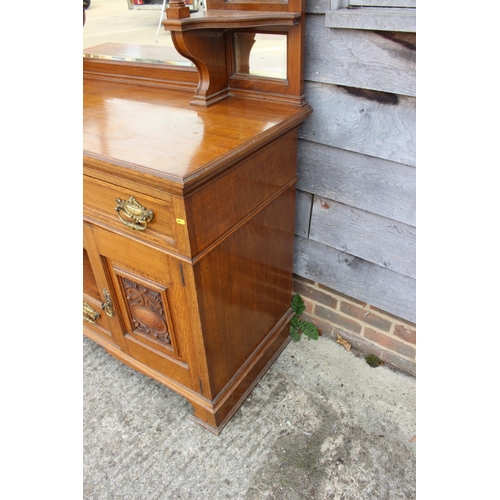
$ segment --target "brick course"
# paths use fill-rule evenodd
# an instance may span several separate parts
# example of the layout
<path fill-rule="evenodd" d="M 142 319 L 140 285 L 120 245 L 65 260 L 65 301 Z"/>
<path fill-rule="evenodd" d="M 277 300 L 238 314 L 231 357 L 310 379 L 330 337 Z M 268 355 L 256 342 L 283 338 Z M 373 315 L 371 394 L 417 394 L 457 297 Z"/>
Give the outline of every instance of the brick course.
<path fill-rule="evenodd" d="M 364 354 L 374 354 L 388 364 L 411 374 L 416 375 L 416 325 L 356 299 L 347 296 L 316 282 L 294 275 L 293 292 L 301 295 L 306 305 L 306 310 L 303 317 L 313 323 L 321 330 L 322 334 L 336 340 L 339 334 Z"/>
<path fill-rule="evenodd" d="M 310 286 L 309 286 L 304 282 L 294 281 L 294 287 L 293 285 L 294 293 L 300 294 L 305 301 L 306 298 L 334 309 L 337 307 L 337 299 L 334 297 Z"/>
<path fill-rule="evenodd" d="M 315 315 L 321 318 L 328 320 L 336 325 L 349 330 L 356 333 L 361 333 L 362 329 L 362 325 L 359 323 L 344 315 L 340 314 L 335 311 L 329 309 L 318 304 L 315 309 Z"/>
<path fill-rule="evenodd" d="M 409 343 L 416 344 L 416 330 L 412 328 L 405 326 L 401 324 L 397 324 L 394 328 L 394 334 L 398 337 L 404 340 Z"/>
<path fill-rule="evenodd" d="M 383 331 L 388 332 L 390 331 L 392 325 L 391 321 L 385 319 L 378 315 L 377 315 L 358 306 L 342 301 L 340 308 L 341 312 L 354 317 Z"/>
<path fill-rule="evenodd" d="M 394 352 L 403 356 L 414 359 L 415 357 L 415 348 L 404 343 L 399 341 L 393 337 L 387 335 L 369 327 L 365 327 L 365 338 L 381 346 L 381 347 Z"/>

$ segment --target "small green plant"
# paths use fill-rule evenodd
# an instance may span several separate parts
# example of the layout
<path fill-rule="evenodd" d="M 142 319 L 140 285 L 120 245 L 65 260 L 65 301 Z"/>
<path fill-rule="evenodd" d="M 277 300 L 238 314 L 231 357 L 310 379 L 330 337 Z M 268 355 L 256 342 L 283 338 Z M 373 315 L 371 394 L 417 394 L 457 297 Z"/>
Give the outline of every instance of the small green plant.
<path fill-rule="evenodd" d="M 309 339 L 318 340 L 320 333 L 316 326 L 310 322 L 301 318 L 301 316 L 305 309 L 305 305 L 302 298 L 298 293 L 292 297 L 291 304 L 292 309 L 295 314 L 290 321 L 290 335 L 293 341 L 297 342 L 301 340 L 301 334 L 305 334 Z"/>
<path fill-rule="evenodd" d="M 368 364 L 372 367 L 377 367 L 383 364 L 384 362 L 376 356 L 371 354 L 369 355 L 367 355 L 365 359 Z"/>

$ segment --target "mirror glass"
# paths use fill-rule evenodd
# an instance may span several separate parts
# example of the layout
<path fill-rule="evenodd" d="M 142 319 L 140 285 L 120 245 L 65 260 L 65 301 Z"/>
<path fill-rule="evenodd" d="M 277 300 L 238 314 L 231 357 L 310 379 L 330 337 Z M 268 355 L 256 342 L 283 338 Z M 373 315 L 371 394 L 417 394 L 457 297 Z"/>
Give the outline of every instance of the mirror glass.
<path fill-rule="evenodd" d="M 234 34 L 235 46 L 235 59 L 236 73 L 241 74 L 268 78 L 287 79 L 287 35 L 281 34 L 254 33 L 238 32 Z"/>
<path fill-rule="evenodd" d="M 85 57 L 108 59 L 124 61 L 194 67 L 192 62 L 178 54 L 174 46 L 169 32 L 164 30 L 161 21 L 165 19 L 164 9 L 168 7 L 168 0 L 86 0 L 91 3 L 85 11 L 85 24 L 83 28 L 83 52 Z M 268 78 L 287 79 L 287 36 L 283 34 L 271 34 L 263 33 L 251 34 L 243 32 L 235 33 L 236 72 L 240 74 Z M 185 0 L 185 4 L 189 6 L 193 17 L 203 15 L 203 0 Z"/>
<path fill-rule="evenodd" d="M 187 66 L 195 67 L 190 61 L 179 55 L 172 43 L 170 32 L 164 30 L 160 20 L 166 19 L 163 9 L 163 0 L 91 0 L 90 6 L 85 10 L 85 24 L 83 28 L 83 56 L 138 62 Z M 195 2 L 199 7 L 199 0 L 189 0 Z M 190 10 L 195 9 L 191 3 Z"/>

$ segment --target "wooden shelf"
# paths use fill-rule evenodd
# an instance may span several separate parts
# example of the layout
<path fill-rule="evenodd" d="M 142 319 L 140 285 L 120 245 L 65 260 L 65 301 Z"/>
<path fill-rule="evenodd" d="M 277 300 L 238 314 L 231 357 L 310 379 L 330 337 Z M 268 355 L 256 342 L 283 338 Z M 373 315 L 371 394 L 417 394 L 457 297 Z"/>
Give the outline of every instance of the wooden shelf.
<path fill-rule="evenodd" d="M 185 31 L 201 29 L 222 29 L 255 28 L 285 26 L 290 26 L 295 25 L 299 22 L 301 15 L 299 12 L 274 12 L 252 11 L 241 11 L 213 10 L 211 11 L 204 11 L 193 16 L 180 19 L 168 19 L 162 22 L 166 30 L 173 31 Z M 167 9 L 167 16 L 170 10 Z"/>
<path fill-rule="evenodd" d="M 301 106 L 305 105 L 305 98 L 303 94 L 303 40 L 305 27 L 302 21 L 302 11 L 303 5 L 294 0 L 288 3 L 260 2 L 221 2 L 217 0 L 208 3 L 207 10 L 192 16 L 182 0 L 171 0 L 166 11 L 166 19 L 163 23 L 164 28 L 170 32 L 174 46 L 181 55 L 192 62 L 198 71 L 200 80 L 191 104 L 207 107 L 227 98 L 236 92 L 244 93 L 248 96 L 275 100 Z M 235 53 L 241 67 L 247 67 L 253 42 L 251 38 L 252 33 L 269 32 L 278 31 L 286 36 L 287 58 L 286 78 L 279 82 L 263 78 L 259 80 L 248 74 L 237 73 L 235 66 Z M 234 36 L 237 30 L 243 31 L 250 37 L 237 47 Z"/>

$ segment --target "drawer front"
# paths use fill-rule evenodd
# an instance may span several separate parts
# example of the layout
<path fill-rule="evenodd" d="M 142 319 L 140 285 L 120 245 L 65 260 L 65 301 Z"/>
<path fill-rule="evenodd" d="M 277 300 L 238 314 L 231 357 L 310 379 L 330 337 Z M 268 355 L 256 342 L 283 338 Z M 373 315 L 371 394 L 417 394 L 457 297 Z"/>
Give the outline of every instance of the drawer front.
<path fill-rule="evenodd" d="M 95 221 L 100 221 L 126 234 L 155 244 L 168 249 L 177 250 L 177 243 L 174 237 L 174 228 L 175 220 L 172 200 L 160 200 L 142 193 L 132 192 L 128 189 L 84 176 L 83 194 L 85 214 Z"/>

